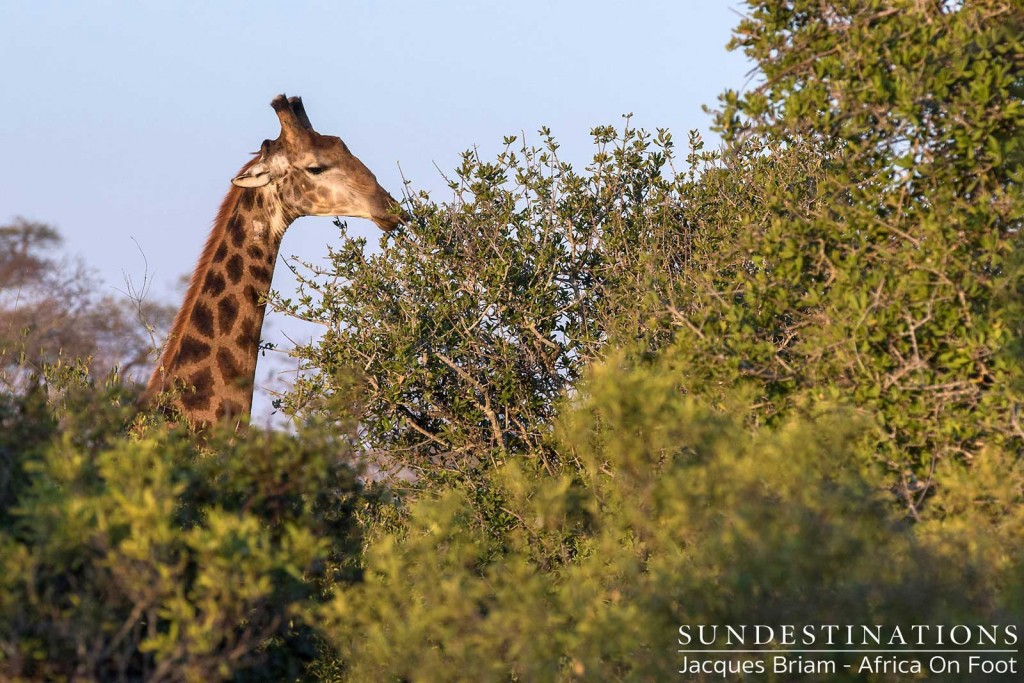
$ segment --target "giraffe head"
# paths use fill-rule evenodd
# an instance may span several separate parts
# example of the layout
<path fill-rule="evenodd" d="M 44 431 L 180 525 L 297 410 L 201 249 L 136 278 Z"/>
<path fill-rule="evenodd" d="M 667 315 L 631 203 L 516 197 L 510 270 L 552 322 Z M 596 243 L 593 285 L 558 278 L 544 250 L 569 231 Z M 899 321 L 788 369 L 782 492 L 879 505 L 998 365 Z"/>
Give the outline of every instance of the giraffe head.
<path fill-rule="evenodd" d="M 264 141 L 256 159 L 246 165 L 232 183 L 241 188 L 260 188 L 273 193 L 289 220 L 303 216 L 343 216 L 368 218 L 384 230 L 391 230 L 406 219 L 397 202 L 378 182 L 373 173 L 353 154 L 339 137 L 319 134 L 312 128 L 299 97 L 286 98 L 282 93 L 271 102 L 281 122 L 281 133 L 277 139 Z"/>

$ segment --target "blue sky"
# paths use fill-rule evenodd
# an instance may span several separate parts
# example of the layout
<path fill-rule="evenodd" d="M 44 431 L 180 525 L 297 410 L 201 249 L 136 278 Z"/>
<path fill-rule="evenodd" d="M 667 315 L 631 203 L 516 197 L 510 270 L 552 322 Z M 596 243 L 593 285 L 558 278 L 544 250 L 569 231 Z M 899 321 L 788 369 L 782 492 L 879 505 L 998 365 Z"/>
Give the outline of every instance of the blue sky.
<path fill-rule="evenodd" d="M 636 126 L 670 128 L 681 145 L 689 128 L 708 129 L 709 117 L 700 110 L 726 88 L 743 88 L 750 65 L 724 47 L 743 7 L 732 0 L 593 0 L 329 2 L 23 2 L 0 0 L 0 63 L 4 64 L 0 112 L 0 224 L 18 215 L 54 224 L 66 235 L 68 251 L 82 255 L 110 288 L 122 288 L 124 273 L 139 283 L 148 260 L 154 295 L 174 299 L 176 278 L 191 270 L 230 178 L 264 139 L 278 136 L 278 124 L 268 101 L 279 92 L 302 96 L 314 125 L 321 132 L 340 135 L 394 195 L 401 191 L 399 166 L 414 187 L 444 198 L 444 183 L 437 169 L 452 170 L 462 150 L 477 145 L 485 158 L 499 150 L 502 136 L 551 127 L 569 160 L 585 162 L 593 125 L 620 124 L 622 113 L 633 112 Z M 327 217 L 299 220 L 284 238 L 281 255 L 319 261 L 336 235 Z M 287 293 L 293 285 L 279 263 L 273 286 Z M 351 231 L 371 236 L 376 230 L 368 221 L 352 220 Z"/>

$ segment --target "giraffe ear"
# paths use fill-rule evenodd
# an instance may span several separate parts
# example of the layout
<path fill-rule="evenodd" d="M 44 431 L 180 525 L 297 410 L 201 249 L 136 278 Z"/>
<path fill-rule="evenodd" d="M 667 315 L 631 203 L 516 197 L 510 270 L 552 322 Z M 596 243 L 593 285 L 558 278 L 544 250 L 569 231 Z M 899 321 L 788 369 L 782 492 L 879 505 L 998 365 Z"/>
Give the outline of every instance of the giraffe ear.
<path fill-rule="evenodd" d="M 246 188 L 256 188 L 264 186 L 270 182 L 270 176 L 269 169 L 262 163 L 257 163 L 250 168 L 232 179 L 232 184 L 239 187 Z"/>

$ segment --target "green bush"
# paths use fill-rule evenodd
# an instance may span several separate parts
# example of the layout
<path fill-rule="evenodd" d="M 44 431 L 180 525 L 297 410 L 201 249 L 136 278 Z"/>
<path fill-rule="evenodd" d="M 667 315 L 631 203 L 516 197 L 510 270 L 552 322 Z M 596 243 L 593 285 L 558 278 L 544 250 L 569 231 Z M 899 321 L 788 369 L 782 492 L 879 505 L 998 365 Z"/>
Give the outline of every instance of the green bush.
<path fill-rule="evenodd" d="M 438 205 L 422 193 L 409 200 L 416 222 L 385 235 L 380 253 L 369 252 L 363 239 L 348 238 L 342 229 L 343 246 L 332 253 L 329 268 L 306 275 L 299 300 L 278 302 L 292 314 L 328 326 L 324 338 L 297 351 L 315 373 L 298 384 L 290 399 L 293 408 L 306 409 L 320 397 L 335 390 L 335 378 L 354 375 L 365 379 L 365 399 L 360 421 L 368 448 L 392 454 L 424 478 L 465 477 L 509 455 L 527 455 L 551 473 L 559 465 L 548 439 L 558 400 L 611 337 L 640 333 L 650 317 L 663 316 L 668 287 L 702 247 L 684 219 L 685 208 L 666 173 L 672 158 L 672 139 L 662 130 L 655 137 L 628 127 L 620 134 L 608 126 L 593 129 L 596 155 L 584 174 L 557 159 L 557 142 L 544 130 L 541 149 L 506 138 L 506 149 L 491 163 L 468 151 L 450 184 L 454 200 Z"/>
<path fill-rule="evenodd" d="M 367 548 L 364 582 L 341 588 L 322 610 L 328 635 L 342 653 L 348 680 L 462 681 L 667 680 L 679 676 L 678 629 L 681 624 L 874 624 L 1019 623 L 1023 616 L 1019 510 L 993 528 L 980 510 L 962 511 L 958 524 L 971 531 L 970 542 L 938 522 L 922 531 L 888 509 L 861 463 L 871 429 L 847 408 L 824 409 L 816 416 L 754 430 L 679 393 L 675 378 L 662 361 L 629 371 L 612 362 L 601 366 L 562 424 L 560 450 L 580 463 L 576 474 L 553 477 L 531 473 L 513 460 L 491 472 L 489 482 L 518 524 L 499 537 L 476 519 L 473 502 L 456 490 L 440 491 L 411 503 L 406 526 L 376 536 Z M 892 675 L 862 675 L 854 671 L 820 680 L 899 680 Z M 1014 496 L 989 491 L 993 505 L 1014 508 Z M 1024 479 L 1018 468 L 1002 491 L 1019 491 Z M 793 680 L 788 675 L 763 675 L 755 680 Z"/>
<path fill-rule="evenodd" d="M 328 587 L 358 578 L 356 509 L 367 502 L 347 462 L 350 450 L 346 441 L 309 428 L 301 438 L 271 433 L 212 433 L 203 445 L 180 429 L 139 424 L 127 435 L 133 416 L 132 397 L 115 384 L 106 389 L 68 388 L 52 410 L 10 421 L 22 435 L 32 425 L 51 426 L 33 445 L 4 443 L 7 473 L 17 473 L 20 489 L 4 498 L 0 546 L 5 568 L 0 583 L 0 678 L 9 679 L 146 680 L 295 679 L 321 647 L 306 614 Z M 35 399 L 29 395 L 21 407 L 30 409 Z"/>
<path fill-rule="evenodd" d="M 878 463 L 910 516 L 921 516 L 936 488 L 936 471 L 970 465 L 989 445 L 1015 452 L 1023 446 L 1016 416 L 1021 400 L 1020 246 L 1024 181 L 1024 12 L 1019 2 L 802 2 L 752 3 L 732 42 L 758 64 L 763 83 L 743 94 L 726 92 L 717 120 L 732 153 L 773 155 L 789 166 L 794 156 L 813 159 L 811 202 L 803 186 L 758 181 L 763 215 L 741 218 L 722 246 L 722 260 L 695 288 L 693 304 L 680 322 L 678 358 L 691 379 L 688 389 L 713 396 L 721 388 L 743 383 L 760 398 L 754 420 L 783 419 L 817 401 L 849 401 L 877 419 Z"/>

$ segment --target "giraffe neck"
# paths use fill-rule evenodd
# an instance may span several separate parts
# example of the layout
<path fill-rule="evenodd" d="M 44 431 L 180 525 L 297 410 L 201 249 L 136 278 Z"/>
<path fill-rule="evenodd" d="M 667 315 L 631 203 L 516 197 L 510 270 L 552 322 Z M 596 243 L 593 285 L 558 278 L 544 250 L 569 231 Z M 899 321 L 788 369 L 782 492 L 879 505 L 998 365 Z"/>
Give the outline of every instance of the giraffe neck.
<path fill-rule="evenodd" d="M 203 426 L 225 417 L 236 418 L 249 415 L 266 300 L 282 236 L 292 219 L 284 214 L 274 196 L 267 189 L 232 189 L 226 197 L 192 278 L 184 302 L 175 319 L 169 339 L 144 395 L 150 402 L 165 390 L 175 389 L 172 404 L 196 426 Z"/>

